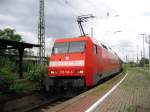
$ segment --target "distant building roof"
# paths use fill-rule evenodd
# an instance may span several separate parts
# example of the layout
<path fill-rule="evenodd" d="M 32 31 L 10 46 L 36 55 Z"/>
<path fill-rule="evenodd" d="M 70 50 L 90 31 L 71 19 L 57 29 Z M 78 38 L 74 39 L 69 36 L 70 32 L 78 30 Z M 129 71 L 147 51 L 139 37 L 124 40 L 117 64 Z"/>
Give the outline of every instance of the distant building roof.
<path fill-rule="evenodd" d="M 19 70 L 20 78 L 24 77 L 23 76 L 23 59 L 24 49 L 27 48 L 40 47 L 40 45 L 27 43 L 22 42 L 18 42 L 10 40 L 4 39 L 0 39 L 0 49 L 17 49 L 19 54 Z"/>
<path fill-rule="evenodd" d="M 40 47 L 40 45 L 36 44 L 26 43 L 22 42 L 18 42 L 10 40 L 4 39 L 0 39 L 0 48 L 4 48 L 7 49 L 9 45 L 9 49 L 11 45 L 14 49 L 22 47 L 20 48 L 29 48 L 36 47 Z"/>

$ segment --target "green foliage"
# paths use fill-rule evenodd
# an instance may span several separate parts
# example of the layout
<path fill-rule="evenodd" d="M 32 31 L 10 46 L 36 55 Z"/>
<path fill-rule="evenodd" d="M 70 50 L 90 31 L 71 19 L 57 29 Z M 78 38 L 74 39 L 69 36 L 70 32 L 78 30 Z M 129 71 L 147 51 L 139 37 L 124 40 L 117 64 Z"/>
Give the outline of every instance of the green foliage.
<path fill-rule="evenodd" d="M 4 58 L 0 57 L 0 69 L 1 67 L 0 72 L 0 91 L 3 93 L 11 91 L 10 90 L 10 86 L 12 86 L 13 85 L 16 78 L 17 78 L 14 72 L 15 68 L 15 64 L 8 59 L 9 58 Z"/>
<path fill-rule="evenodd" d="M 16 81 L 15 82 L 10 88 L 10 90 L 16 92 L 16 93 L 27 92 L 31 91 L 36 90 L 36 83 L 34 83 L 26 79 L 22 79 L 24 80 L 20 79 Z"/>
<path fill-rule="evenodd" d="M 146 58 L 142 58 L 139 63 L 139 66 L 144 67 L 146 63 L 147 66 L 149 64 L 149 60 Z"/>
<path fill-rule="evenodd" d="M 136 106 L 130 106 L 127 108 L 127 112 L 137 112 L 137 110 Z"/>
<path fill-rule="evenodd" d="M 34 65 L 34 62 L 26 60 L 24 60 L 23 65 L 23 71 L 27 73 L 30 71 L 30 68 L 31 70 Z"/>
<path fill-rule="evenodd" d="M 0 38 L 5 39 L 6 39 L 19 42 L 22 41 L 21 35 L 15 33 L 15 30 L 10 28 L 5 28 L 4 30 L 0 30 Z"/>
<path fill-rule="evenodd" d="M 17 68 L 18 68 L 15 63 L 14 60 L 8 58 L 2 57 L 0 57 L 0 95 L 5 94 L 18 93 L 31 91 L 35 90 L 39 90 L 43 88 L 44 85 L 45 75 L 47 75 L 47 67 L 44 65 L 40 65 L 34 64 L 30 62 L 27 62 L 26 65 L 27 79 L 19 79 L 16 72 Z"/>
<path fill-rule="evenodd" d="M 137 65 L 135 62 L 131 61 L 129 63 L 128 61 L 128 66 L 131 67 L 136 67 Z"/>
<path fill-rule="evenodd" d="M 14 41 L 21 42 L 22 40 L 21 35 L 17 34 L 14 29 L 8 28 L 6 28 L 2 30 L 0 28 L 0 37 L 1 39 L 5 39 Z M 13 49 L 9 49 L 8 51 L 7 49 L 7 53 L 12 54 L 18 54 L 18 50 Z M 0 53 L 2 54 L 6 54 L 6 50 L 4 49 L 0 49 Z"/>
<path fill-rule="evenodd" d="M 25 84 L 23 83 L 14 83 L 14 84 L 10 86 L 10 90 L 14 91 L 15 92 L 23 92 L 25 89 Z"/>
<path fill-rule="evenodd" d="M 28 80 L 32 81 L 38 84 L 38 88 L 43 88 L 44 86 L 45 76 L 46 78 L 47 72 L 47 66 L 45 65 L 40 64 L 42 65 L 38 64 L 40 65 L 34 64 L 33 64 L 29 70 L 28 71 Z"/>

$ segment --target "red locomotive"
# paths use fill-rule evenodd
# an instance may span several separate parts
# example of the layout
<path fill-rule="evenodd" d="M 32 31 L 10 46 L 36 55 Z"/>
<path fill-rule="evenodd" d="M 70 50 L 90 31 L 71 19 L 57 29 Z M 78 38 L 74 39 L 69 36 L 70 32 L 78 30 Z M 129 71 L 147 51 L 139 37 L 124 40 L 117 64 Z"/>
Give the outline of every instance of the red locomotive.
<path fill-rule="evenodd" d="M 96 40 L 96 39 L 86 36 L 80 36 L 82 37 L 73 38 L 69 38 L 59 39 L 55 40 L 53 48 L 51 57 L 49 58 L 50 64 L 49 62 L 48 72 L 49 82 L 49 86 L 68 87 L 73 87 L 71 88 L 80 87 L 90 87 L 95 85 L 99 82 L 98 81 L 115 73 L 119 72 L 122 68 L 121 61 L 117 54 L 112 51 L 112 50 Z"/>

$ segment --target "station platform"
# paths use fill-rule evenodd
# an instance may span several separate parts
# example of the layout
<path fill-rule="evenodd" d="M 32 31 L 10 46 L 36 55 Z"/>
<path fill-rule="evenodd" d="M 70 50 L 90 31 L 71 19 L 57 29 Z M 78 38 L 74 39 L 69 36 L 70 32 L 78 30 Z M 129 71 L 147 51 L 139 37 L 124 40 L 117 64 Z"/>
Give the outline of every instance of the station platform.
<path fill-rule="evenodd" d="M 101 84 L 97 87 L 70 100 L 56 107 L 52 108 L 49 109 L 49 112 L 95 112 L 150 112 L 150 77 L 147 72 L 136 68 L 137 69 L 129 69 L 127 74 L 122 74 L 118 75 L 106 82 Z M 120 84 L 108 95 L 104 98 L 104 97 L 111 89 L 112 88 L 117 85 L 120 80 L 122 79 L 124 78 Z M 90 109 L 97 101 L 102 100 L 99 104 L 90 110 Z"/>
<path fill-rule="evenodd" d="M 140 70 L 134 69 L 130 69 L 126 78 L 111 95 L 106 98 L 93 112 L 150 112 L 150 77 L 148 73 L 144 71 L 139 69 Z"/>

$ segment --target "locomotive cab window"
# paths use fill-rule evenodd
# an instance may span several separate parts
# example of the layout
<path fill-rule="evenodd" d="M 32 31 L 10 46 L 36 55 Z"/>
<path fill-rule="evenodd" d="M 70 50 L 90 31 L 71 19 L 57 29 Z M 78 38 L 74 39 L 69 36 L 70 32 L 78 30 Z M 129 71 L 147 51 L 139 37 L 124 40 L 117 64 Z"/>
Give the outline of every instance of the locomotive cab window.
<path fill-rule="evenodd" d="M 58 54 L 65 53 L 69 50 L 68 49 L 69 44 L 67 43 L 55 43 L 52 51 L 53 54 Z"/>
<path fill-rule="evenodd" d="M 85 50 L 85 42 L 84 41 L 80 41 L 78 42 L 70 42 L 69 45 L 69 53 L 78 52 L 84 52 Z"/>
<path fill-rule="evenodd" d="M 78 41 L 76 42 L 69 42 L 59 43 L 55 43 L 53 49 L 52 50 L 52 54 L 58 54 L 69 53 L 80 52 L 84 52 L 86 47 L 85 41 Z"/>
<path fill-rule="evenodd" d="M 94 54 L 97 54 L 97 45 L 94 45 Z"/>

